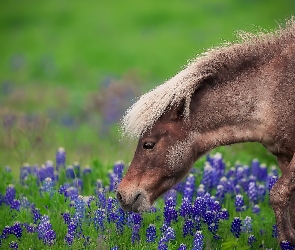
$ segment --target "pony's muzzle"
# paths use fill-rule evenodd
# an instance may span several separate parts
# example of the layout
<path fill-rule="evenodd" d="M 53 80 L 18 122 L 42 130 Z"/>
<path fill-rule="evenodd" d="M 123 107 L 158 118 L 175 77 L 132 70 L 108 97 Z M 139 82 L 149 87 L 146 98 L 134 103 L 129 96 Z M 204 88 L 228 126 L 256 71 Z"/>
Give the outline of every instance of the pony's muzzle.
<path fill-rule="evenodd" d="M 122 209 L 125 211 L 130 211 L 137 212 L 144 211 L 146 206 L 145 202 L 146 200 L 144 192 L 141 191 L 133 192 L 127 194 L 126 192 L 119 190 L 117 190 L 116 196 L 121 205 Z"/>

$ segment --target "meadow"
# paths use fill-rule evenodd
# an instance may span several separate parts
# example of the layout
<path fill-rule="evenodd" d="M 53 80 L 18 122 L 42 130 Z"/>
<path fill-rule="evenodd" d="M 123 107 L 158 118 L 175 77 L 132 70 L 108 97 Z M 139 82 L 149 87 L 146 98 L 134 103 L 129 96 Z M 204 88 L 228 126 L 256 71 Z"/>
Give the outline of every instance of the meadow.
<path fill-rule="evenodd" d="M 272 235 L 274 219 L 268 200 L 269 176 L 264 179 L 252 179 L 253 161 L 257 157 L 260 166 L 267 165 L 267 171 L 271 176 L 276 160 L 260 144 L 248 143 L 218 148 L 210 153 L 213 160 L 217 152 L 222 153 L 222 161 L 225 167 L 222 173 L 228 180 L 232 179 L 234 186 L 240 185 L 245 204 L 245 211 L 236 212 L 235 204 L 237 190 L 231 190 L 221 198 L 216 196 L 221 174 L 211 187 L 205 187 L 206 211 L 213 211 L 212 203 L 216 201 L 229 212 L 228 219 L 214 218 L 215 229 L 211 227 L 203 214 L 181 214 L 181 208 L 186 196 L 185 186 L 188 180 L 158 201 L 153 212 L 138 215 L 123 212 L 114 198 L 114 178 L 118 183 L 122 173 L 114 169 L 113 161 L 123 160 L 125 172 L 132 158 L 136 143 L 120 137 L 118 122 L 127 108 L 138 96 L 176 74 L 188 61 L 205 50 L 228 41 L 235 41 L 235 31 L 240 30 L 256 32 L 275 29 L 294 13 L 294 0 L 250 1 L 239 0 L 211 1 L 174 0 L 169 2 L 152 0 L 147 2 L 129 0 L 123 1 L 41 1 L 27 0 L 22 2 L 12 1 L 0 2 L 0 177 L 0 224 L 1 244 L 5 250 L 13 246 L 12 240 L 22 249 L 62 249 L 66 247 L 73 249 L 89 248 L 106 249 L 165 249 L 165 244 L 171 249 L 178 249 L 183 242 L 189 250 L 193 245 L 195 233 L 202 230 L 204 249 L 246 249 L 252 247 L 248 243 L 249 236 L 254 235 L 253 249 L 279 249 L 276 240 Z M 192 209 L 205 173 L 205 162 L 212 158 L 205 156 L 195 164 L 192 172 L 194 180 L 191 189 L 193 193 L 190 198 Z M 256 201 L 251 201 L 247 187 L 242 185 L 237 175 L 243 166 L 250 166 L 242 177 L 264 186 L 265 194 Z M 252 217 L 253 231 L 241 232 L 239 239 L 230 231 L 235 216 L 240 218 L 242 225 L 247 216 Z M 68 158 L 59 169 L 55 156 L 59 146 L 65 147 Z M 150 225 L 155 225 L 156 235 L 155 241 L 147 242 L 146 231 Z M 165 238 L 166 226 L 175 233 L 175 239 L 164 240 L 161 248 L 160 240 Z M 191 222 L 195 225 L 187 235 L 183 236 L 183 227 Z M 251 211 L 255 202 L 262 208 L 259 214 Z M 169 219 L 165 218 L 168 210 L 175 214 Z M 71 190 L 75 194 L 72 198 L 67 190 Z M 74 168 L 74 175 L 66 174 Z M 83 187 L 77 186 L 83 179 Z"/>
<path fill-rule="evenodd" d="M 99 161 L 92 166 L 82 168 L 77 161 L 69 165 L 65 150 L 59 147 L 54 161 L 47 161 L 41 167 L 26 165 L 21 167 L 19 180 L 13 179 L 10 167 L 1 170 L 2 181 L 0 185 L 0 226 L 2 230 L 0 236 L 0 246 L 4 249 L 145 249 L 197 249 L 278 249 L 277 234 L 273 212 L 269 205 L 269 191 L 277 180 L 279 173 L 276 166 L 268 166 L 260 163 L 257 159 L 253 159 L 250 165 L 237 164 L 227 167 L 221 154 L 217 153 L 203 157 L 182 182 L 175 186 L 156 202 L 149 212 L 142 213 L 124 212 L 120 207 L 115 197 L 116 188 L 122 178 L 126 166 L 121 161 L 115 162 L 104 180 L 95 178 L 100 175 L 99 169 L 103 167 Z M 283 242 L 280 249 L 295 249 L 287 242 Z"/>

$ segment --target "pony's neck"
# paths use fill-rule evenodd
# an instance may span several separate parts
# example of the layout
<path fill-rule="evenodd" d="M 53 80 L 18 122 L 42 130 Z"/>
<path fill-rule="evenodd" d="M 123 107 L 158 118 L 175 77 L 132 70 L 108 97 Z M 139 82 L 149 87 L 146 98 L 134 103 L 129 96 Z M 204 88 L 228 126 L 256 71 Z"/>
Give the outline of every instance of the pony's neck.
<path fill-rule="evenodd" d="M 266 79 L 263 72 L 269 76 L 269 72 L 265 72 L 265 70 L 258 70 L 252 69 L 251 71 L 242 73 L 237 77 L 231 81 L 209 84 L 198 90 L 193 94 L 190 110 L 191 114 L 190 117 L 191 129 L 195 139 L 197 157 L 202 154 L 216 147 L 223 145 L 228 145 L 236 143 L 249 141 L 267 144 L 271 141 L 271 136 L 269 133 L 269 128 L 272 124 L 268 102 L 274 84 L 269 82 L 268 89 L 265 89 Z"/>

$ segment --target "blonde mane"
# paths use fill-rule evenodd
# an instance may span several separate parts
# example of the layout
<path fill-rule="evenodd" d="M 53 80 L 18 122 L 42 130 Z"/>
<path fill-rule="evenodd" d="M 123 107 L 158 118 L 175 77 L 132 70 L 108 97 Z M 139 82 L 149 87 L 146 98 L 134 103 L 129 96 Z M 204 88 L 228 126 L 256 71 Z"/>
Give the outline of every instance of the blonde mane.
<path fill-rule="evenodd" d="M 234 77 L 240 72 L 265 63 L 284 50 L 289 44 L 294 43 L 295 33 L 295 22 L 293 17 L 286 24 L 286 28 L 281 28 L 274 32 L 268 33 L 261 33 L 255 34 L 243 32 L 238 33 L 239 40 L 235 43 L 228 43 L 216 48 L 211 49 L 200 55 L 192 61 L 181 71 L 173 77 L 149 92 L 141 96 L 126 112 L 121 121 L 122 134 L 132 138 L 140 138 L 147 130 L 151 128 L 158 119 L 168 110 L 173 106 L 177 106 L 184 101 L 184 117 L 189 118 L 191 97 L 194 93 L 208 78 L 212 78 L 218 82 L 222 82 Z"/>

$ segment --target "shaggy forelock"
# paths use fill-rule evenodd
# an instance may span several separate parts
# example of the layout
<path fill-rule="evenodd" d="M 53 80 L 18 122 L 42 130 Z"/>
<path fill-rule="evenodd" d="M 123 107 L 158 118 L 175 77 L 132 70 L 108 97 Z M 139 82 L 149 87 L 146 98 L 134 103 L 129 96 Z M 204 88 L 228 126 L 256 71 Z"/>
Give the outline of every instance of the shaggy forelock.
<path fill-rule="evenodd" d="M 186 119 L 189 115 L 189 109 L 192 95 L 201 84 L 209 77 L 213 77 L 219 81 L 227 81 L 229 76 L 233 77 L 239 72 L 251 66 L 253 67 L 268 61 L 283 50 L 289 43 L 294 43 L 295 35 L 295 22 L 293 17 L 287 23 L 285 28 L 281 28 L 274 32 L 270 33 L 262 33 L 254 34 L 241 31 L 237 33 L 239 41 L 235 43 L 227 43 L 220 47 L 211 49 L 199 56 L 188 64 L 183 70 L 166 82 L 140 97 L 126 112 L 121 121 L 122 134 L 132 138 L 139 138 L 149 129 L 153 126 L 156 121 L 168 110 L 173 106 L 177 106 L 184 101 L 184 116 Z"/>

